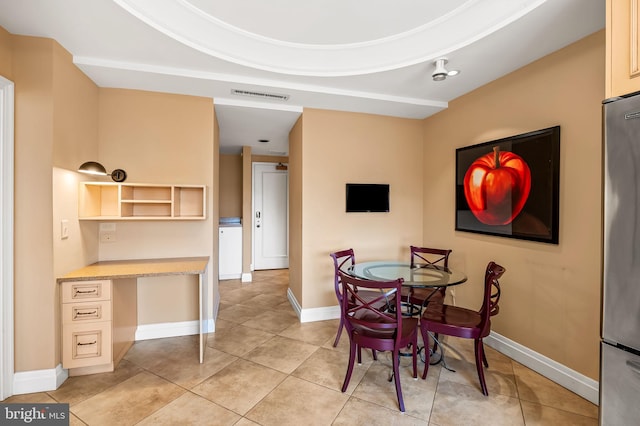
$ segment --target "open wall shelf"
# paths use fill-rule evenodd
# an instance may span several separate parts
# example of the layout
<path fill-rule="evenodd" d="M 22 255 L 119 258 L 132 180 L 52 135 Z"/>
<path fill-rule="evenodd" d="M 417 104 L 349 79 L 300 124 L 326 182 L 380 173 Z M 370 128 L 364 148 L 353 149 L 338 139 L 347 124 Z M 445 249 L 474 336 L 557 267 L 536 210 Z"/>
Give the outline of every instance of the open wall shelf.
<path fill-rule="evenodd" d="M 81 182 L 79 189 L 79 220 L 201 220 L 206 218 L 206 185 L 187 185 L 131 184 L 104 182 Z"/>

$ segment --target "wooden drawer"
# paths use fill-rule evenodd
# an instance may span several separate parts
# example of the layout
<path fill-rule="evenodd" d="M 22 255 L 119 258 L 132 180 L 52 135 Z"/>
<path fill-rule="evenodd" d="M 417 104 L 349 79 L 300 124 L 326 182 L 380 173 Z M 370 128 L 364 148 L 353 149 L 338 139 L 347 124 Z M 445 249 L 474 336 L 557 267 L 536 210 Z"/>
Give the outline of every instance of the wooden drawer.
<path fill-rule="evenodd" d="M 111 280 L 96 280 L 94 281 L 69 281 L 61 283 L 62 289 L 62 303 L 83 302 L 105 300 L 111 300 Z"/>
<path fill-rule="evenodd" d="M 63 326 L 63 368 L 74 368 L 92 366 L 111 363 L 112 359 L 111 321 L 98 322 L 67 325 Z"/>
<path fill-rule="evenodd" d="M 111 312 L 111 301 L 105 301 L 86 302 L 78 303 L 66 303 L 62 305 L 62 321 L 64 325 L 68 324 L 83 323 L 99 321 L 109 321 L 112 319 Z"/>

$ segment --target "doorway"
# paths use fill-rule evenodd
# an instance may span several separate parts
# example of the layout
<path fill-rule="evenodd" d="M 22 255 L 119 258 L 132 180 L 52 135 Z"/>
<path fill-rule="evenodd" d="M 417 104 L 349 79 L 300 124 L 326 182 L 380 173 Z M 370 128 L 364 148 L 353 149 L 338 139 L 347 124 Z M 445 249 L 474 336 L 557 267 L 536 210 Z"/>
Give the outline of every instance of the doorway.
<path fill-rule="evenodd" d="M 2 241 L 0 245 L 0 306 L 2 310 L 0 317 L 0 400 L 4 400 L 13 394 L 14 364 L 13 350 L 14 352 L 13 289 L 13 224 L 14 192 L 13 188 L 14 174 L 14 83 L 0 76 L 0 225 L 2 229 Z"/>
<path fill-rule="evenodd" d="M 283 269 L 289 266 L 288 245 L 288 171 L 285 166 L 279 166 L 274 163 L 253 163 L 252 168 L 253 180 L 252 184 L 253 226 L 253 270 L 276 269 Z"/>

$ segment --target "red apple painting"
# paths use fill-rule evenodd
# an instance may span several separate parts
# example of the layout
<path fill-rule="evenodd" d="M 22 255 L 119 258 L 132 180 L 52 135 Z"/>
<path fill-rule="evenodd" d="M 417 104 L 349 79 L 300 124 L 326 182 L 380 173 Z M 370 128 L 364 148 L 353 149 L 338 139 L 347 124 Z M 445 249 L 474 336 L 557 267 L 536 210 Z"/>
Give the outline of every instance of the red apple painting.
<path fill-rule="evenodd" d="M 455 164 L 455 230 L 460 231 L 554 244 L 558 244 L 559 238 L 560 149 L 560 125 L 466 146 L 456 148 Z"/>
<path fill-rule="evenodd" d="M 531 170 L 523 158 L 513 152 L 501 151 L 498 147 L 494 147 L 493 151 L 476 159 L 468 168 L 463 178 L 464 195 L 471 211 L 478 220 L 487 225 L 506 225 L 511 223 L 521 212 L 529 196 L 531 188 Z"/>

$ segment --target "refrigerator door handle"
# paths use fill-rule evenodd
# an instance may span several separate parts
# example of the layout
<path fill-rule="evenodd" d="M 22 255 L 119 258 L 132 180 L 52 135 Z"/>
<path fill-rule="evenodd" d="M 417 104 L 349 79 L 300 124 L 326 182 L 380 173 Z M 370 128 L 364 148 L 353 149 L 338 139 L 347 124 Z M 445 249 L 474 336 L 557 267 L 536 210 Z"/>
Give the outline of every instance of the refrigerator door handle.
<path fill-rule="evenodd" d="M 639 375 L 640 375 L 640 362 L 630 361 L 632 360 L 627 360 L 626 363 L 627 366 L 635 373 Z"/>

